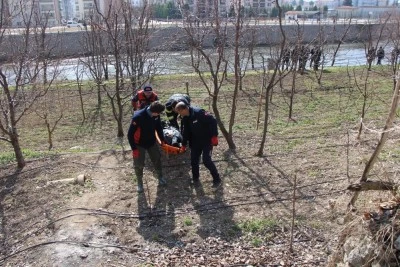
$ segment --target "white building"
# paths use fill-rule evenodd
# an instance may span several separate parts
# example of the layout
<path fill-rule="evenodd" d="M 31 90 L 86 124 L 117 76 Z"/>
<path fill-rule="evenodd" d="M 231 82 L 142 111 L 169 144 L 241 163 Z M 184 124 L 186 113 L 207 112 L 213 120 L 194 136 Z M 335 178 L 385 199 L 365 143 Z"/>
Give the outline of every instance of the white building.
<path fill-rule="evenodd" d="M 28 21 L 31 13 L 36 13 L 40 14 L 40 20 L 34 22 L 42 25 L 46 24 L 48 26 L 55 26 L 61 23 L 61 12 L 60 4 L 59 0 L 8 0 L 8 10 L 11 22 L 12 27 L 25 27 L 25 21 Z"/>
<path fill-rule="evenodd" d="M 102 14 L 106 14 L 108 11 L 109 7 L 111 7 L 115 9 L 119 9 L 120 8 L 122 4 L 132 2 L 129 0 L 75 0 L 75 18 L 78 20 L 86 20 L 90 18 L 90 17 L 93 13 L 98 11 Z"/>

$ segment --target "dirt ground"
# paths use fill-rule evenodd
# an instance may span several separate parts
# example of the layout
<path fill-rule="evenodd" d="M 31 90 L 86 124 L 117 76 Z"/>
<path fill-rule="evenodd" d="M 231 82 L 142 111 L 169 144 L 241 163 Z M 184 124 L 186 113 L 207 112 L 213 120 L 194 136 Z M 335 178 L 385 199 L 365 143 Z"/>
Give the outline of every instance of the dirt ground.
<path fill-rule="evenodd" d="M 3 235 L 1 264 L 5 266 L 239 266 L 244 263 L 259 266 L 324 266 L 335 247 L 336 237 L 344 223 L 345 205 L 350 196 L 345 190 L 348 183 L 345 171 L 340 165 L 346 165 L 344 139 L 332 137 L 325 147 L 308 144 L 303 150 L 282 154 L 273 154 L 262 157 L 254 157 L 256 147 L 244 137 L 239 139 L 240 146 L 249 148 L 230 153 L 223 141 L 215 150 L 213 155 L 224 182 L 222 187 L 216 190 L 211 187 L 211 178 L 206 169 L 201 167 L 201 187 L 194 187 L 189 183 L 190 169 L 188 154 L 164 157 L 164 172 L 168 182 L 167 187 L 158 187 L 149 167 L 145 170 L 145 194 L 137 194 L 132 172 L 132 160 L 129 152 L 111 150 L 98 152 L 65 154 L 31 162 L 17 175 L 11 166 L 2 169 L 3 185 L 1 194 Z M 243 221 L 251 222 L 257 218 L 267 220 L 270 224 L 260 231 L 243 227 Z M 292 249 L 290 253 L 291 223 L 293 207 L 293 189 L 295 176 L 297 185 Z M 76 177 L 83 173 L 87 178 L 84 186 L 61 181 L 50 183 L 53 181 Z M 329 151 L 333 158 L 321 161 L 321 154 Z"/>
<path fill-rule="evenodd" d="M 210 175 L 203 165 L 200 171 L 201 187 L 190 185 L 190 170 L 189 153 L 173 156 L 163 155 L 163 171 L 168 183 L 167 187 L 158 187 L 148 161 L 145 170 L 145 193 L 137 194 L 129 146 L 126 139 L 123 147 L 114 144 L 114 132 L 103 130 L 112 125 L 112 119 L 97 132 L 76 141 L 67 129 L 77 122 L 65 123 L 56 144 L 63 152 L 36 160 L 30 159 L 23 171 L 16 171 L 14 164 L 0 166 L 0 265 L 5 266 L 325 266 L 338 245 L 338 236 L 346 224 L 347 204 L 352 195 L 346 189 L 349 184 L 358 181 L 365 165 L 377 142 L 377 131 L 365 131 L 360 140 L 356 139 L 358 116 L 348 108 L 356 96 L 343 96 L 342 92 L 321 92 L 303 91 L 307 98 L 296 101 L 304 106 L 295 110 L 297 128 L 288 127 L 292 122 L 287 122 L 287 107 L 274 96 L 271 120 L 272 129 L 268 134 L 264 157 L 255 157 L 260 145 L 261 133 L 253 129 L 256 109 L 246 109 L 258 101 L 257 96 L 243 95 L 239 102 L 242 104 L 241 117 L 237 119 L 234 139 L 238 149 L 234 152 L 229 150 L 224 138 L 220 136 L 220 144 L 212 153 L 223 182 L 222 188 L 213 189 Z M 382 179 L 396 179 L 398 171 L 398 145 L 400 134 L 395 130 L 388 140 L 382 155 L 373 170 L 372 177 Z M 371 194 L 363 193 L 357 203 L 361 212 L 381 200 L 391 198 L 387 192 Z M 31 134 L 31 142 L 36 141 L 36 149 L 44 151 L 47 143 L 39 141 L 39 134 Z M 21 137 L 39 126 L 27 119 Z M 87 177 L 84 185 L 74 184 L 64 180 L 77 178 L 80 174 Z M 380 129 L 380 120 L 369 120 L 368 128 Z M 195 95 L 194 102 L 204 105 L 204 95 Z M 80 111 L 72 105 L 78 101 L 71 98 L 68 109 Z M 334 95 L 340 95 L 339 104 L 330 102 Z M 338 115 L 326 116 L 331 110 L 340 110 Z"/>

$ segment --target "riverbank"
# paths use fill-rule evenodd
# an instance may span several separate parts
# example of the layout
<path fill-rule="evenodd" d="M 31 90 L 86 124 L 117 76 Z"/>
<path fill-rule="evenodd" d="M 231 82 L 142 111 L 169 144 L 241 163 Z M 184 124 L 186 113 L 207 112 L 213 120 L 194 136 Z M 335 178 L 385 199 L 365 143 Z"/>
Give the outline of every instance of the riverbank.
<path fill-rule="evenodd" d="M 287 25 L 283 25 L 282 28 L 289 43 L 297 43 L 299 38 L 305 43 L 311 43 L 318 39 L 321 34 L 325 43 L 335 43 L 340 41 L 349 42 L 362 42 L 371 38 L 369 34 L 371 32 L 374 39 L 374 33 L 378 30 L 379 24 L 354 24 L 351 25 L 345 24 L 337 24 Z M 93 53 L 86 45 L 88 31 L 83 31 L 50 33 L 46 34 L 46 45 L 49 57 L 54 58 L 63 58 L 78 57 Z M 188 39 L 185 31 L 182 27 L 176 26 L 156 28 L 151 30 L 149 44 L 151 51 L 178 51 L 187 50 L 188 46 Z M 257 46 L 275 45 L 281 43 L 282 39 L 282 35 L 280 31 L 279 25 L 251 25 L 244 35 L 242 40 L 250 40 L 247 38 L 252 38 Z M 24 40 L 22 35 L 5 35 L 1 44 L 0 55 L 0 62 L 8 61 L 18 56 Z M 214 36 L 211 34 L 205 36 L 202 44 L 206 48 L 211 48 L 213 45 Z M 227 34 L 228 38 L 234 38 L 234 27 L 227 27 Z M 31 51 L 34 55 L 40 49 L 35 49 L 35 44 L 32 39 Z M 106 51 L 111 51 L 111 48 L 105 47 Z M 341 37 L 347 32 L 345 38 Z M 121 34 L 121 40 L 124 35 Z"/>

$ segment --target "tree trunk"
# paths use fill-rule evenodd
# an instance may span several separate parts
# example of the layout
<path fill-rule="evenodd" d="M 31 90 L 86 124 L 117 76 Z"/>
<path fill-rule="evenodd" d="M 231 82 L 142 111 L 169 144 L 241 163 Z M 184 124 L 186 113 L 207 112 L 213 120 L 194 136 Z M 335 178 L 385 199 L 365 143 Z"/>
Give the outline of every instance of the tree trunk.
<path fill-rule="evenodd" d="M 13 147 L 17 162 L 17 165 L 19 169 L 22 169 L 26 164 L 21 148 L 19 142 L 18 134 L 15 132 L 13 133 L 11 133 L 10 137 L 11 143 Z"/>

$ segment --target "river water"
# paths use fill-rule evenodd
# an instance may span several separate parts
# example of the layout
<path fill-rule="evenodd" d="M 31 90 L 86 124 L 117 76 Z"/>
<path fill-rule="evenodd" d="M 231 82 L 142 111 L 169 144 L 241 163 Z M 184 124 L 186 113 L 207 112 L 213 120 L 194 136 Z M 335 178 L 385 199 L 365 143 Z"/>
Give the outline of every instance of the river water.
<path fill-rule="evenodd" d="M 167 74 L 192 73 L 193 69 L 190 64 L 190 55 L 188 51 L 175 51 L 171 52 L 162 52 L 155 63 L 156 69 L 156 74 Z M 363 44 L 358 43 L 356 44 L 342 44 L 336 56 L 335 62 L 334 66 L 356 66 L 365 65 L 366 63 L 365 49 Z M 88 71 L 82 64 L 78 64 L 80 59 L 67 59 L 58 64 L 57 71 L 57 76 L 56 80 L 67 80 L 71 81 L 76 80 L 78 76 L 80 80 L 87 80 L 91 79 Z M 262 69 L 263 59 L 266 60 L 271 54 L 271 48 L 267 47 L 256 47 L 253 52 L 254 58 L 254 69 Z M 331 66 L 334 50 L 337 45 L 326 45 L 323 51 L 325 69 Z M 385 46 L 385 58 L 382 62 L 382 64 L 390 64 L 390 53 L 393 47 Z M 10 69 L 8 72 L 9 83 L 14 84 L 14 76 Z M 109 64 L 109 73 L 113 75 L 114 69 L 113 64 Z M 55 67 L 51 66 L 50 65 L 49 70 L 50 73 L 55 71 Z M 250 64 L 246 68 L 251 69 Z"/>

